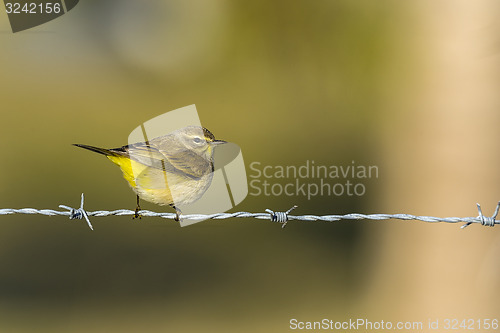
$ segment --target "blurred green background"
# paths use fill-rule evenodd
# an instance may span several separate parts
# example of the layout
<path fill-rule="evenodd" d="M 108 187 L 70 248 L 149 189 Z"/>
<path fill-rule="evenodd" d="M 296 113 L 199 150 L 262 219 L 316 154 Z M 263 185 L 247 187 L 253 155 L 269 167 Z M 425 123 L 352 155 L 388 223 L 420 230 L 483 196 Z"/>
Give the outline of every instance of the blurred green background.
<path fill-rule="evenodd" d="M 283 212 L 296 203 L 295 214 L 398 213 L 438 216 L 477 216 L 474 204 L 479 201 L 489 216 L 500 196 L 498 171 L 500 54 L 499 4 L 495 1 L 258 1 L 200 0 L 142 1 L 81 0 L 78 6 L 57 20 L 13 35 L 6 14 L 0 12 L 0 95 L 2 120 L 0 208 L 56 208 L 61 204 L 78 207 L 80 193 L 85 192 L 87 210 L 135 209 L 135 197 L 117 168 L 102 157 L 70 146 L 73 142 L 112 148 L 126 144 L 129 131 L 157 115 L 195 103 L 203 124 L 218 137 L 240 145 L 247 168 L 254 160 L 266 165 L 302 165 L 308 160 L 327 165 L 378 165 L 380 178 L 364 182 L 368 191 L 363 197 L 249 197 L 232 211 L 262 212 L 267 208 Z M 182 229 L 173 221 L 147 218 L 138 221 L 125 217 L 92 218 L 94 233 L 83 222 L 57 217 L 16 215 L 0 217 L 0 332 L 154 332 L 165 331 L 190 332 L 288 332 L 290 318 L 311 322 L 325 318 L 341 321 L 359 318 L 388 321 L 498 318 L 500 231 L 475 225 L 461 231 L 457 225 L 414 222 L 290 222 L 285 230 L 267 221 L 244 219 L 204 222 Z M 143 209 L 170 210 L 144 203 Z"/>

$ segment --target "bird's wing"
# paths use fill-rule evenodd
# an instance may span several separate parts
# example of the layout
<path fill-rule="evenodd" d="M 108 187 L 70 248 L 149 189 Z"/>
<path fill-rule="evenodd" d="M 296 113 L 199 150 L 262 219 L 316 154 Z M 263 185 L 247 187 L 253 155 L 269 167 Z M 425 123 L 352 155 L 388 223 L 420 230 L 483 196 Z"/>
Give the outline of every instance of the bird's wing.
<path fill-rule="evenodd" d="M 128 145 L 120 148 L 112 149 L 110 150 L 112 151 L 126 156 L 133 160 L 142 164 L 162 171 L 175 172 L 175 169 L 168 161 L 155 145 L 148 142 L 142 142 Z"/>
<path fill-rule="evenodd" d="M 136 161 L 144 165 L 163 171 L 175 173 L 183 173 L 187 176 L 193 178 L 198 178 L 210 172 L 214 172 L 212 163 L 193 151 L 175 142 L 171 142 L 168 146 L 165 141 L 153 139 L 151 141 L 132 144 L 115 149 L 110 150 L 117 153 L 125 154 L 131 159 Z"/>
<path fill-rule="evenodd" d="M 171 165 L 176 169 L 181 171 L 191 178 L 199 178 L 213 171 L 213 166 L 211 162 L 204 157 L 199 155 L 195 152 L 191 150 L 187 149 L 179 149 L 173 152 L 169 151 L 167 152 L 163 151 L 164 156 L 165 156 L 169 163 Z"/>

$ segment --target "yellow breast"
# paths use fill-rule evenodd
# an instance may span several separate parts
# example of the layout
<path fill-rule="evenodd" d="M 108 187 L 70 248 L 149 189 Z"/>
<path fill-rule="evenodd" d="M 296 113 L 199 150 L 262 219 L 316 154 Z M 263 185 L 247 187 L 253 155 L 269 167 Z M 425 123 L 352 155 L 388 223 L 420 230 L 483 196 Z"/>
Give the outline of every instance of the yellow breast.
<path fill-rule="evenodd" d="M 206 191 L 210 185 L 213 177 L 211 172 L 199 178 L 193 178 L 188 176 L 181 172 L 167 172 L 147 166 L 123 156 L 107 156 L 112 162 L 119 166 L 123 173 L 123 176 L 127 181 L 131 187 L 141 199 L 160 205 L 174 205 L 178 206 L 192 203 L 200 198 Z"/>

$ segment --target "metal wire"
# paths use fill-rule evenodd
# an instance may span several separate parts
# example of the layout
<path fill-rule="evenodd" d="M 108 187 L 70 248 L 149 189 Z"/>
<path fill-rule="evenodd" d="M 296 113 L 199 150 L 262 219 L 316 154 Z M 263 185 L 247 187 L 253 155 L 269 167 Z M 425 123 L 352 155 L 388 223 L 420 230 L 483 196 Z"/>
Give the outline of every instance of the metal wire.
<path fill-rule="evenodd" d="M 213 219 L 217 220 L 235 218 L 252 218 L 265 220 L 280 223 L 284 229 L 288 221 L 292 220 L 305 221 L 320 221 L 331 222 L 343 220 L 385 220 L 394 219 L 407 221 L 412 220 L 434 223 L 442 222 L 447 223 L 466 223 L 460 228 L 464 228 L 474 223 L 478 223 L 484 226 L 492 227 L 496 224 L 500 224 L 500 220 L 495 220 L 500 210 L 500 202 L 498 202 L 496 209 L 492 217 L 487 217 L 482 214 L 481 206 L 477 204 L 479 217 L 447 217 L 443 218 L 428 216 L 417 216 L 409 214 L 361 214 L 355 213 L 340 215 L 289 215 L 290 212 L 298 206 L 294 206 L 286 212 L 277 212 L 267 209 L 262 213 L 239 212 L 231 213 L 197 214 L 181 215 L 181 220 L 190 220 Z M 82 192 L 80 208 L 76 209 L 63 205 L 58 206 L 69 211 L 59 211 L 48 209 L 44 209 L 40 210 L 31 208 L 15 209 L 0 209 L 0 215 L 23 214 L 37 214 L 49 216 L 61 215 L 62 216 L 67 216 L 71 219 L 80 219 L 85 218 L 90 229 L 93 230 L 89 217 L 94 216 L 100 217 L 107 216 L 134 216 L 136 211 L 123 209 L 111 211 L 85 211 L 83 207 L 84 201 L 84 196 Z M 144 217 L 159 217 L 173 220 L 177 217 L 175 213 L 160 213 L 146 210 L 142 210 L 138 213 Z"/>

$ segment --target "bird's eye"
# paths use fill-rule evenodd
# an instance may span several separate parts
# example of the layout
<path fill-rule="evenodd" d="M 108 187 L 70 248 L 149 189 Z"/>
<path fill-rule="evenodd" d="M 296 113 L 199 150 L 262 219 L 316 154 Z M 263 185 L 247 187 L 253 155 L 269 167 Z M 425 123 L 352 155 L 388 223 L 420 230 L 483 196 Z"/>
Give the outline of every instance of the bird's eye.
<path fill-rule="evenodd" d="M 203 141 L 202 140 L 200 137 L 196 137 L 193 139 L 194 143 L 199 144 Z"/>

